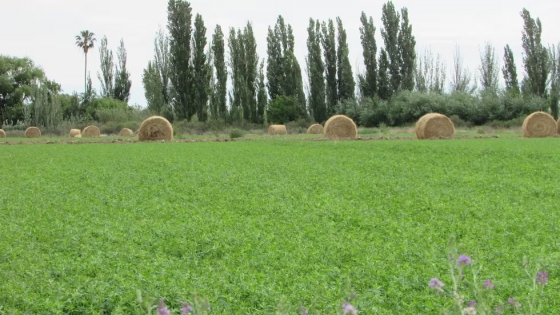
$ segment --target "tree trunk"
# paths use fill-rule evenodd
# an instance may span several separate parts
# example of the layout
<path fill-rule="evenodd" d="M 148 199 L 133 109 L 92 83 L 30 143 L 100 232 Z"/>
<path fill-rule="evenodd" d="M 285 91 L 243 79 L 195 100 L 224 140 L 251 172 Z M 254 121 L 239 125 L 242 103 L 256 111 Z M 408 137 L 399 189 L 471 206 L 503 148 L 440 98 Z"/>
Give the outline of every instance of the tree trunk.
<path fill-rule="evenodd" d="M 85 52 L 85 62 L 84 79 L 84 93 L 88 92 L 87 91 L 87 52 Z"/>

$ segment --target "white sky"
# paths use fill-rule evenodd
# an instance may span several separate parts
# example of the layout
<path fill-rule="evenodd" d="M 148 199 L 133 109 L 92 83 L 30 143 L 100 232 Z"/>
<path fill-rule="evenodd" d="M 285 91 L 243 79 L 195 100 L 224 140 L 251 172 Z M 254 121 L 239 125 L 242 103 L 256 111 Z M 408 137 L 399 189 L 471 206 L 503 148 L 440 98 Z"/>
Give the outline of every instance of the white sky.
<path fill-rule="evenodd" d="M 83 54 L 75 45 L 75 37 L 83 29 L 96 33 L 97 45 L 88 55 L 88 67 L 95 88 L 99 91 L 99 81 L 96 76 L 99 69 L 99 43 L 103 35 L 107 36 L 109 44 L 115 55 L 118 43 L 123 37 L 128 54 L 128 69 L 131 74 L 132 84 L 130 104 L 146 105 L 141 78 L 143 69 L 153 57 L 153 39 L 160 25 L 165 29 L 167 14 L 167 0 L 139 1 L 135 0 L 4 0 L 0 13 L 0 54 L 15 56 L 28 56 L 44 69 L 48 77 L 61 84 L 65 93 L 83 92 L 84 59 Z M 434 55 L 440 53 L 449 70 L 452 66 L 455 46 L 459 44 L 464 63 L 474 73 L 479 64 L 479 54 L 486 42 L 494 44 L 501 63 L 503 58 L 503 46 L 509 43 L 514 51 L 520 80 L 522 76 L 521 33 L 523 24 L 519 13 L 525 6 L 534 18 L 539 17 L 543 25 L 543 42 L 548 45 L 558 43 L 560 39 L 560 0 L 394 0 L 395 8 L 407 7 L 417 44 L 417 49 L 431 48 Z M 355 72 L 357 66 L 363 68 L 359 29 L 360 25 L 359 17 L 362 11 L 374 17 L 378 47 L 384 45 L 380 34 L 381 24 L 381 10 L 384 0 L 343 0 L 339 1 L 305 0 L 192 0 L 193 13 L 199 13 L 203 16 L 208 32 L 206 36 L 210 39 L 216 24 L 220 24 L 228 36 L 230 27 L 243 27 L 248 20 L 253 23 L 260 58 L 266 58 L 266 35 L 268 26 L 273 25 L 279 13 L 293 26 L 296 40 L 296 54 L 303 70 L 305 65 L 308 18 L 324 20 L 340 16 L 347 31 L 351 62 Z"/>

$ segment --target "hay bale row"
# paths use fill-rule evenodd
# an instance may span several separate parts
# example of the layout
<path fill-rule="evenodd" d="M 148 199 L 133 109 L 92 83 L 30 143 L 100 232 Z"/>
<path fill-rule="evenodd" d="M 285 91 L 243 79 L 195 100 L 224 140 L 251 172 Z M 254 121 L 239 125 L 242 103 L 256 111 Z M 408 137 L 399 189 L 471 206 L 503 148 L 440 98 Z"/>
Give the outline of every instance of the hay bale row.
<path fill-rule="evenodd" d="M 6 134 L 4 130 L 2 129 L 0 129 L 0 138 L 5 138 L 6 136 Z"/>
<path fill-rule="evenodd" d="M 328 119 L 325 124 L 324 129 L 324 133 L 326 137 L 331 140 L 352 139 L 357 138 L 357 127 L 353 120 L 348 117 L 344 115 L 335 115 Z"/>
<path fill-rule="evenodd" d="M 37 138 L 41 137 L 41 132 L 39 128 L 35 127 L 28 127 L 25 131 L 24 136 L 27 138 Z"/>
<path fill-rule="evenodd" d="M 324 130 L 324 128 L 322 125 L 318 124 L 313 124 L 308 128 L 306 133 L 309 134 L 323 134 Z"/>
<path fill-rule="evenodd" d="M 163 117 L 159 116 L 152 116 L 143 121 L 138 131 L 138 141 L 153 141 L 162 140 L 171 141 L 173 138 L 173 128 L 169 121 Z"/>
<path fill-rule="evenodd" d="M 455 131 L 454 125 L 452 121 L 446 116 L 438 113 L 430 113 L 421 117 L 417 122 L 415 126 L 415 132 L 418 139 L 429 139 L 446 138 L 450 138 L 454 137 Z"/>
<path fill-rule="evenodd" d="M 285 135 L 287 134 L 287 130 L 285 125 L 270 125 L 268 129 L 268 134 L 271 135 Z"/>

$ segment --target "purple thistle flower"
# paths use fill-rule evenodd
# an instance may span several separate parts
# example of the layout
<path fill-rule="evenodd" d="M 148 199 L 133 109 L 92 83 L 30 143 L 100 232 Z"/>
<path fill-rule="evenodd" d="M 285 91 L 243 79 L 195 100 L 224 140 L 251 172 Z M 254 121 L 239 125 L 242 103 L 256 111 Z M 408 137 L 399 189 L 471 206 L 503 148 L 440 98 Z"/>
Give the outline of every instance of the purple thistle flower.
<path fill-rule="evenodd" d="M 471 258 L 468 256 L 463 254 L 461 255 L 460 255 L 457 261 L 457 265 L 459 266 L 466 265 L 470 265 L 471 263 Z"/>
<path fill-rule="evenodd" d="M 547 272 L 543 270 L 544 271 L 539 272 L 537 276 L 537 281 L 539 285 L 544 285 L 548 284 L 548 274 Z"/>
<path fill-rule="evenodd" d="M 186 303 L 183 303 L 183 307 L 180 310 L 182 314 L 188 314 L 193 311 L 192 305 L 191 307 L 188 303 L 184 302 Z"/>
<path fill-rule="evenodd" d="M 160 299 L 159 302 L 157 310 L 158 315 L 170 315 L 170 312 L 168 308 L 166 307 L 163 299 Z"/>
<path fill-rule="evenodd" d="M 476 300 L 470 300 L 467 305 L 469 307 L 473 308 L 477 306 L 477 304 Z"/>
<path fill-rule="evenodd" d="M 494 284 L 490 281 L 492 280 L 487 279 L 489 280 L 484 281 L 483 286 L 484 289 L 494 289 Z"/>
<path fill-rule="evenodd" d="M 444 288 L 444 283 L 440 280 L 437 278 L 432 278 L 429 283 L 430 288 L 431 288 L 435 290 L 442 290 L 443 286 Z"/>
<path fill-rule="evenodd" d="M 345 314 L 357 315 L 357 311 L 350 303 L 346 302 L 342 305 L 344 313 Z"/>
<path fill-rule="evenodd" d="M 519 309 L 521 306 L 521 304 L 514 299 L 516 298 L 511 297 L 508 299 L 508 303 L 514 307 L 515 309 Z"/>

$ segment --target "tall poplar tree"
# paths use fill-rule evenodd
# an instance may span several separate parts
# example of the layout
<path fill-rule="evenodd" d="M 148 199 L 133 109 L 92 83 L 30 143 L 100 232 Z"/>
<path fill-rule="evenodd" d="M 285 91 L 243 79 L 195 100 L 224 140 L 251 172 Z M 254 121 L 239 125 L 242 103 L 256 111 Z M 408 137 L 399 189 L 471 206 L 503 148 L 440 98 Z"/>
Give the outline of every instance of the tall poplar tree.
<path fill-rule="evenodd" d="M 336 62 L 337 63 L 336 45 L 335 34 L 335 29 L 333 21 L 329 18 L 328 24 L 324 22 L 322 24 L 322 42 L 325 61 L 326 88 L 327 110 L 327 116 L 331 116 L 335 113 L 335 109 L 338 99 L 337 72 Z"/>
<path fill-rule="evenodd" d="M 337 60 L 337 74 L 338 96 L 338 101 L 341 102 L 345 100 L 354 99 L 355 97 L 355 83 L 352 69 L 349 58 L 349 50 L 347 42 L 347 35 L 342 22 L 340 18 L 337 18 L 338 39 Z"/>
<path fill-rule="evenodd" d="M 515 63 L 513 52 L 508 44 L 504 48 L 504 66 L 502 69 L 502 71 L 506 87 L 506 90 L 515 94 L 520 94 L 520 90 L 519 85 L 517 73 L 517 67 Z"/>
<path fill-rule="evenodd" d="M 195 16 L 193 39 L 193 57 L 192 68 L 193 66 L 194 104 L 198 120 L 205 122 L 208 117 L 208 109 L 207 105 L 208 101 L 209 79 L 209 75 L 207 67 L 207 58 L 205 49 L 207 44 L 206 32 L 207 30 L 204 24 L 203 17 L 199 14 Z"/>
<path fill-rule="evenodd" d="M 245 53 L 245 61 L 244 63 L 246 68 L 245 73 L 245 97 L 246 99 L 244 103 L 244 119 L 253 123 L 258 123 L 259 118 L 257 111 L 257 82 L 259 59 L 257 52 L 257 46 L 252 25 L 248 22 L 245 28 L 244 27 L 243 37 Z"/>
<path fill-rule="evenodd" d="M 213 110 L 212 115 L 214 119 L 220 118 L 224 119 L 227 111 L 227 67 L 225 57 L 225 45 L 224 34 L 220 25 L 217 25 L 215 29 L 212 41 L 212 48 L 213 58 L 216 75 L 216 79 L 215 88 L 212 97 Z"/>
<path fill-rule="evenodd" d="M 320 22 L 310 19 L 309 23 L 308 32 L 307 49 L 308 47 L 307 68 L 309 87 L 309 107 L 313 117 L 316 122 L 324 122 L 327 118 L 325 96 L 325 80 L 324 76 L 325 66 L 322 59 L 321 38 L 321 33 Z"/>
<path fill-rule="evenodd" d="M 189 120 L 196 112 L 196 108 L 194 105 L 194 90 L 193 73 L 191 63 L 191 48 L 192 26 L 192 9 L 189 2 L 182 0 L 169 0 L 168 5 L 168 29 L 170 37 L 170 78 L 175 92 L 173 101 L 176 114 L 179 119 L 185 119 Z"/>
<path fill-rule="evenodd" d="M 400 17 L 391 0 L 382 6 L 382 16 L 383 28 L 381 32 L 385 45 L 384 51 L 386 51 L 389 62 L 389 76 L 391 95 L 397 93 L 401 87 L 401 65 L 402 61 L 401 56 L 401 52 L 399 46 L 399 27 Z"/>
<path fill-rule="evenodd" d="M 390 81 L 390 76 L 389 72 L 390 64 L 389 60 L 388 55 L 384 48 L 382 48 L 380 54 L 379 61 L 378 84 L 377 82 L 378 90 L 378 94 L 381 99 L 386 100 L 390 98 L 392 94 L 392 89 Z"/>
<path fill-rule="evenodd" d="M 127 53 L 124 45 L 124 41 L 121 39 L 119 47 L 117 51 L 117 55 L 118 63 L 115 70 L 115 78 L 113 96 L 114 98 L 127 103 L 129 99 L 130 95 L 131 83 L 130 76 L 131 76 L 126 67 L 127 61 Z"/>
<path fill-rule="evenodd" d="M 401 23 L 398 38 L 401 65 L 400 70 L 401 81 L 400 88 L 404 90 L 414 91 L 414 75 L 416 59 L 416 42 L 415 38 L 412 34 L 412 27 L 409 22 L 408 9 L 403 7 L 401 10 Z"/>
<path fill-rule="evenodd" d="M 486 43 L 484 53 L 480 56 L 481 64 L 479 69 L 482 88 L 485 91 L 493 93 L 497 93 L 499 86 L 499 67 L 497 58 L 494 47 L 490 43 Z"/>
<path fill-rule="evenodd" d="M 300 66 L 295 56 L 294 51 L 295 43 L 292 26 L 286 24 L 282 16 L 279 16 L 276 24 L 274 28 L 269 27 L 267 39 L 267 54 L 268 52 L 267 67 L 268 91 L 272 103 L 276 97 L 282 95 L 291 98 L 297 107 L 296 109 L 301 117 L 305 116 L 306 108 L 306 104 L 305 95 L 303 89 L 303 81 Z"/>
<path fill-rule="evenodd" d="M 108 47 L 107 42 L 107 38 L 105 35 L 101 40 L 99 49 L 100 59 L 100 63 L 101 73 L 97 72 L 97 76 L 101 84 L 101 89 L 100 94 L 104 97 L 110 98 L 113 97 L 114 67 L 114 62 L 113 53 Z"/>
<path fill-rule="evenodd" d="M 359 79 L 359 84 L 362 97 L 373 98 L 377 93 L 377 46 L 375 36 L 376 29 L 374 25 L 372 16 L 368 18 L 364 12 L 362 12 L 361 19 L 360 35 L 363 52 L 363 56 L 365 68 L 365 74 L 360 74 Z"/>
<path fill-rule="evenodd" d="M 522 35 L 522 44 L 525 54 L 523 58 L 526 75 L 523 81 L 523 90 L 540 97 L 547 97 L 547 85 L 550 72 L 550 62 L 548 52 L 542 43 L 541 39 L 542 31 L 542 25 L 540 19 L 533 19 L 528 10 L 524 8 L 521 13 L 524 23 L 524 27 Z"/>
<path fill-rule="evenodd" d="M 259 71 L 257 81 L 257 122 L 261 124 L 265 122 L 265 115 L 267 103 L 267 95 L 265 79 L 264 70 L 264 60 L 260 62 Z"/>

